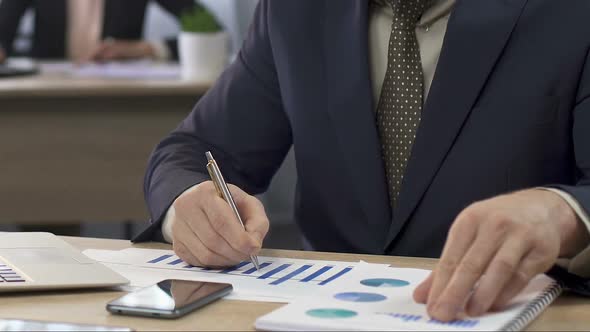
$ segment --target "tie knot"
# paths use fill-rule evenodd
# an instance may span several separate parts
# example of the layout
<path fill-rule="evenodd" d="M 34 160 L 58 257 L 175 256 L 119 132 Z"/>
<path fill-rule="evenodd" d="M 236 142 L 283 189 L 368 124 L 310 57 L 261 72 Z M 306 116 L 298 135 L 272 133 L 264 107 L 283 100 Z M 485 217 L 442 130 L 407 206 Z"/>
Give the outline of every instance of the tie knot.
<path fill-rule="evenodd" d="M 388 4 L 392 7 L 394 15 L 394 27 L 401 29 L 407 29 L 411 30 L 415 28 L 419 20 L 428 7 L 429 3 L 433 0 L 386 0 Z"/>

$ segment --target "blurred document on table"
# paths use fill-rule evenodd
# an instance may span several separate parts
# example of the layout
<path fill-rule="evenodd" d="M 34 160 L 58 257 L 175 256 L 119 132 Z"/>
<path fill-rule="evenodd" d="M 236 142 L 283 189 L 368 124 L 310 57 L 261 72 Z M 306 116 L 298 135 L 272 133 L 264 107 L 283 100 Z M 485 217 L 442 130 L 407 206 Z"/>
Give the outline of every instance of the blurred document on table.
<path fill-rule="evenodd" d="M 127 79 L 153 79 L 172 80 L 180 78 L 180 65 L 173 63 L 163 63 L 146 60 L 140 60 L 138 61 L 112 62 L 106 63 L 93 63 L 78 65 L 68 62 L 60 62 L 42 63 L 40 66 L 43 73 L 49 74 L 66 75 L 81 78 Z"/>

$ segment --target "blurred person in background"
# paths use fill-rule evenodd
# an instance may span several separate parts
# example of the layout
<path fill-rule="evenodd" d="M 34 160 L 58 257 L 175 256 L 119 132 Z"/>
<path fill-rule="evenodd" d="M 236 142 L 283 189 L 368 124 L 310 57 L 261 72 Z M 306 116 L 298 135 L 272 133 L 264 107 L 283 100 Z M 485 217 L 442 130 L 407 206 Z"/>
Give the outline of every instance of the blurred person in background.
<path fill-rule="evenodd" d="M 69 59 L 75 62 L 103 61 L 144 58 L 150 58 L 160 60 L 178 59 L 176 38 L 159 41 L 147 41 L 142 39 L 144 21 L 150 0 L 27 0 L 1 0 L 0 5 L 0 63 L 5 57 L 13 55 L 13 44 L 21 19 L 29 8 L 35 11 L 34 27 L 31 50 L 26 56 L 41 59 Z M 199 5 L 193 0 L 153 0 L 168 12 L 178 18 L 185 11 Z"/>

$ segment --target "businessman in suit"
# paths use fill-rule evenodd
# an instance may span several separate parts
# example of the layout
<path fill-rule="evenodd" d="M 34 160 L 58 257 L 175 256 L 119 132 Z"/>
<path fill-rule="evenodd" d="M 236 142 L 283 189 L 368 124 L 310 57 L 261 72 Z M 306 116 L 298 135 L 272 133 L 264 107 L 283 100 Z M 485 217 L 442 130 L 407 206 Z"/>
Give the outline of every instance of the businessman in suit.
<path fill-rule="evenodd" d="M 160 42 L 150 42 L 142 40 L 144 20 L 149 0 L 1 0 L 0 5 L 0 59 L 13 53 L 13 42 L 21 19 L 27 9 L 34 9 L 35 15 L 34 32 L 30 57 L 46 59 L 67 58 L 80 62 L 93 60 L 104 61 L 116 59 L 139 58 L 148 57 L 162 59 L 178 58 L 176 38 Z M 156 2 L 170 13 L 177 17 L 184 11 L 196 5 L 194 0 L 157 0 Z"/>
<path fill-rule="evenodd" d="M 262 1 L 258 8 L 249 35 L 236 61 L 231 65 L 180 126 L 157 146 L 149 163 L 144 187 L 153 223 L 137 240 L 164 239 L 172 243 L 177 254 L 190 263 L 215 266 L 233 264 L 258 251 L 269 226 L 262 204 L 251 195 L 263 192 L 292 144 L 295 149 L 298 177 L 295 217 L 311 250 L 432 257 L 442 258 L 434 271 L 414 292 L 415 300 L 426 304 L 432 317 L 448 322 L 464 312 L 477 316 L 512 299 L 534 276 L 558 264 L 583 277 L 589 277 L 590 145 L 590 28 L 586 23 L 590 6 L 587 0 L 558 1 L 546 0 L 411 0 L 326 0 Z M 206 173 L 204 153 L 211 149 L 231 187 L 247 229 L 242 231 L 227 205 L 217 194 Z"/>

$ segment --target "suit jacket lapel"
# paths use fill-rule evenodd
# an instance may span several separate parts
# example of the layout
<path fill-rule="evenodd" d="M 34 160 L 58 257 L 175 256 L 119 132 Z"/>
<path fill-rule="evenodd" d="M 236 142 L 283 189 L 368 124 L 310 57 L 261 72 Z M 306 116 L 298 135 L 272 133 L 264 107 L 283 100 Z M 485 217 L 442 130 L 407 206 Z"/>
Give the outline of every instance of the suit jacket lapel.
<path fill-rule="evenodd" d="M 327 81 L 326 85 L 328 110 L 337 133 L 340 144 L 339 148 L 350 177 L 342 180 L 349 182 L 365 213 L 367 222 L 378 236 L 372 246 L 376 252 L 380 252 L 385 241 L 391 218 L 391 214 L 387 197 L 387 190 L 373 108 L 368 50 L 368 0 L 327 0 L 325 9 L 324 51 Z"/>
<path fill-rule="evenodd" d="M 438 171 L 478 98 L 496 62 L 500 56 L 515 26 L 527 0 L 513 0 L 509 1 L 491 0 L 481 1 L 459 0 L 450 19 L 439 63 L 421 121 L 398 201 L 398 207 L 394 212 L 394 221 L 391 226 L 387 242 L 388 246 L 400 232 L 403 226 L 409 219 Z"/>

